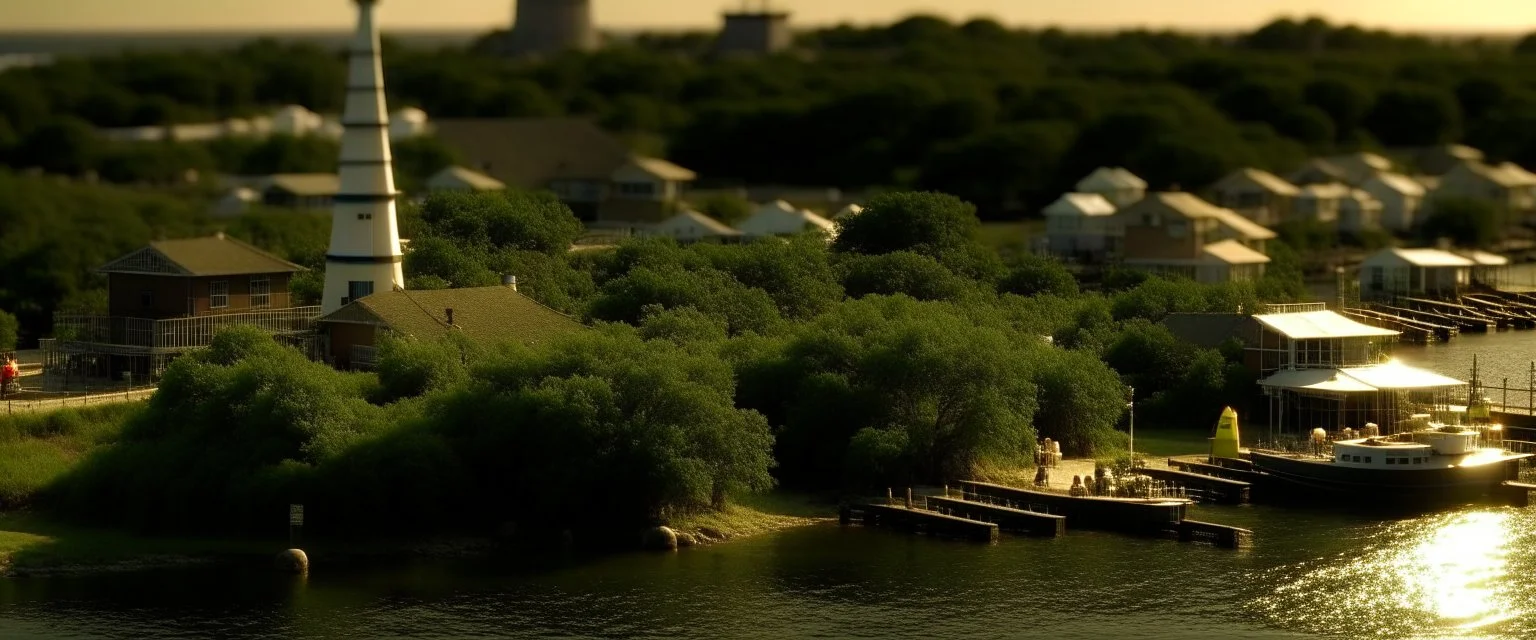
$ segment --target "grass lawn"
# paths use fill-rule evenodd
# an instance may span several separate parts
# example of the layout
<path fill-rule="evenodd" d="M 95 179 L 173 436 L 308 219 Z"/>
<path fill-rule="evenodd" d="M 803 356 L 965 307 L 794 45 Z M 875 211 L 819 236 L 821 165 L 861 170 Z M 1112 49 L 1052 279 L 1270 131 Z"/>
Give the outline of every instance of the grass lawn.
<path fill-rule="evenodd" d="M 0 572 L 52 570 L 74 567 L 98 568 L 152 562 L 170 557 L 205 557 L 217 555 L 275 553 L 285 546 L 285 540 L 260 541 L 233 539 L 200 539 L 143 537 L 121 532 L 77 527 L 58 523 L 29 512 L 0 513 Z"/>
<path fill-rule="evenodd" d="M 1208 435 L 1204 430 L 1192 430 L 1138 429 L 1135 435 L 1135 446 L 1137 453 L 1160 457 L 1179 455 L 1200 454 L 1209 452 Z"/>

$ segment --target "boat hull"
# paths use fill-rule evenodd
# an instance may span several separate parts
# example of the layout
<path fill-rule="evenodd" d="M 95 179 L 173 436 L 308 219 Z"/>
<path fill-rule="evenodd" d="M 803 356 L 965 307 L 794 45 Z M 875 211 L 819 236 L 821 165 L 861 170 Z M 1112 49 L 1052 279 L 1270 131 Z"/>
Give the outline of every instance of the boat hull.
<path fill-rule="evenodd" d="M 1518 478 L 1520 460 L 1518 458 L 1474 466 L 1415 469 L 1387 469 L 1352 467 L 1333 464 L 1325 459 L 1296 458 L 1255 451 L 1249 453 L 1256 472 L 1262 474 L 1264 496 L 1277 499 L 1302 499 L 1325 495 L 1332 501 L 1372 504 L 1426 505 L 1469 502 L 1492 496 L 1500 497 L 1505 490 L 1502 484 Z"/>

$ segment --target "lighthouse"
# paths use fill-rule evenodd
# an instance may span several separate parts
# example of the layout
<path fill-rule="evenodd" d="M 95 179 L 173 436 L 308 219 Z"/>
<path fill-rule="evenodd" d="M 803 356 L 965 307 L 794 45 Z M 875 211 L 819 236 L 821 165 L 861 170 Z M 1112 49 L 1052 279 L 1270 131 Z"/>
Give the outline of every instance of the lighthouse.
<path fill-rule="evenodd" d="M 374 293 L 404 287 L 401 246 L 396 213 L 396 199 L 378 32 L 374 12 L 379 0 L 355 0 L 358 10 L 356 31 L 347 49 L 348 71 L 339 160 L 339 189 L 334 198 L 332 230 L 326 260 L 322 313 L 330 313 L 350 302 Z"/>

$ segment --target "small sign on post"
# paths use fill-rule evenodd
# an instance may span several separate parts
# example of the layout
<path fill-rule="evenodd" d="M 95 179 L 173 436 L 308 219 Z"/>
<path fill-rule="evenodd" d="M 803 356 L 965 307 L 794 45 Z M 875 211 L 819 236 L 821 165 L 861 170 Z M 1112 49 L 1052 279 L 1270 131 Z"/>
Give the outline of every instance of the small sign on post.
<path fill-rule="evenodd" d="M 304 506 L 301 504 L 289 504 L 289 516 L 290 548 L 297 548 L 298 539 L 298 532 L 302 527 L 304 523 Z"/>

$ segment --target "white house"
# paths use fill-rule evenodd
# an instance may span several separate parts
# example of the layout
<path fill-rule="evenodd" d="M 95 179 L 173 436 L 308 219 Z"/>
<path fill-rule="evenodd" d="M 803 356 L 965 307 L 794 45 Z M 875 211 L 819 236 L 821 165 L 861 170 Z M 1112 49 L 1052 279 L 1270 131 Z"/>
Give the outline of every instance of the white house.
<path fill-rule="evenodd" d="M 1381 215 L 1381 226 L 1394 231 L 1406 231 L 1412 229 L 1418 225 L 1424 198 L 1426 191 L 1422 184 L 1404 175 L 1390 172 L 1379 172 L 1360 184 L 1360 189 L 1368 193 L 1382 204 Z"/>
<path fill-rule="evenodd" d="M 701 213 L 693 210 L 685 210 L 654 226 L 649 233 L 653 235 L 669 237 L 682 242 L 690 242 L 711 239 L 723 240 L 741 237 L 743 233 Z"/>
<path fill-rule="evenodd" d="M 1359 185 L 1369 180 L 1372 175 L 1391 171 L 1393 166 L 1391 160 L 1381 155 L 1368 152 L 1358 152 L 1324 158 L 1325 162 L 1343 172 L 1345 182 L 1355 185 Z"/>
<path fill-rule="evenodd" d="M 1332 223 L 1339 219 L 1342 202 L 1351 195 L 1352 190 L 1346 185 L 1339 183 L 1323 183 L 1319 184 L 1310 184 L 1301 188 L 1293 203 L 1293 219 Z"/>
<path fill-rule="evenodd" d="M 1102 261 L 1108 253 L 1117 249 L 1119 234 L 1112 223 L 1116 208 L 1108 199 L 1097 193 L 1067 193 L 1042 210 L 1046 220 L 1047 251 L 1059 257 L 1094 262 Z"/>
<path fill-rule="evenodd" d="M 1435 196 L 1450 196 L 1488 201 L 1504 212 L 1525 212 L 1536 209 L 1536 175 L 1513 163 L 1507 162 L 1497 165 L 1491 165 L 1476 161 L 1466 161 L 1456 165 L 1441 177 L 1439 187 L 1435 192 Z"/>
<path fill-rule="evenodd" d="M 1081 180 L 1076 184 L 1075 191 L 1079 193 L 1097 194 L 1102 196 L 1116 207 L 1124 207 L 1139 201 L 1145 196 L 1148 185 L 1145 181 L 1126 169 L 1117 167 L 1100 167 Z"/>
<path fill-rule="evenodd" d="M 1253 168 L 1243 168 L 1230 173 L 1210 187 L 1215 204 L 1235 211 L 1248 219 L 1263 225 L 1272 225 L 1289 218 L 1293 200 L 1301 193 L 1298 188 L 1285 180 L 1269 172 Z"/>
<path fill-rule="evenodd" d="M 1361 189 L 1352 189 L 1349 195 L 1340 201 L 1339 208 L 1338 226 L 1341 231 L 1356 233 L 1370 229 L 1375 229 L 1381 227 L 1382 203 L 1369 193 Z"/>
<path fill-rule="evenodd" d="M 1458 294 L 1471 283 L 1471 269 L 1476 265 L 1474 260 L 1443 250 L 1422 248 L 1416 249 L 1390 248 L 1376 252 L 1363 261 L 1360 273 L 1360 291 L 1363 300 L 1389 300 L 1396 296 L 1450 296 Z"/>
<path fill-rule="evenodd" d="M 808 210 L 797 209 L 781 199 L 762 206 L 737 227 L 745 236 L 754 237 L 792 235 L 808 231 L 820 231 L 830 235 L 835 234 L 835 224 L 828 220 Z"/>
<path fill-rule="evenodd" d="M 500 181 L 478 172 L 459 166 L 452 166 L 442 169 L 427 180 L 426 187 L 430 190 L 491 191 L 505 190 L 506 185 Z"/>
<path fill-rule="evenodd" d="M 830 218 L 835 221 L 840 220 L 858 215 L 865 210 L 860 204 L 848 204 Z"/>

